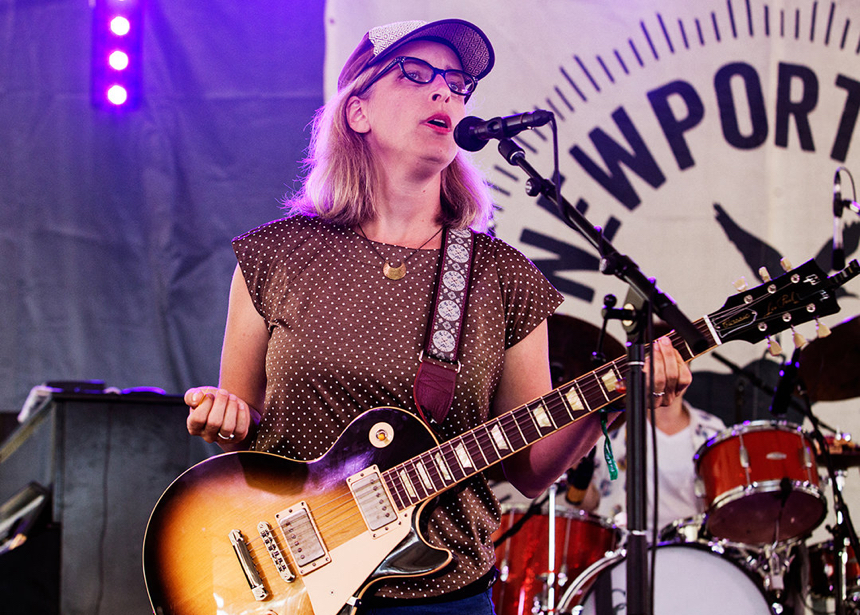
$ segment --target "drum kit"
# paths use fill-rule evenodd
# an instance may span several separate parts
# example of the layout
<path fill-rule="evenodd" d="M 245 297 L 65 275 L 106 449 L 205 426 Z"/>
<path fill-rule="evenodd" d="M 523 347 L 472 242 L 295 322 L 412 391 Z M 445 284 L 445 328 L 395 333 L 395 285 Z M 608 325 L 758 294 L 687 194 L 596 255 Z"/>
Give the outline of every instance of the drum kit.
<path fill-rule="evenodd" d="M 810 413 L 812 432 L 782 420 L 744 422 L 725 429 L 700 447 L 693 459 L 697 480 L 697 494 L 704 502 L 705 513 L 676 521 L 662 529 L 648 559 L 654 562 L 654 615 L 694 612 L 699 614 L 768 615 L 824 613 L 860 615 L 860 568 L 855 553 L 856 538 L 841 492 L 849 469 L 860 466 L 860 446 L 845 433 L 822 436 L 817 419 Z M 626 609 L 625 529 L 601 517 L 576 509 L 555 513 L 556 484 L 550 488 L 548 510 L 539 505 L 503 507 L 502 525 L 494 536 L 500 577 L 492 591 L 498 615 L 624 613 Z M 799 373 L 811 402 L 860 398 L 860 381 L 846 365 L 860 366 L 860 316 L 833 327 L 832 335 L 808 343 L 799 354 Z M 834 538 L 814 544 L 806 544 L 827 515 L 827 485 L 833 490 L 835 526 L 826 526 Z M 563 366 L 581 373 L 590 369 L 581 362 Z M 834 380 L 833 373 L 850 373 L 851 377 Z M 591 325 L 572 323 L 582 329 Z M 834 369 L 834 359 L 842 369 Z"/>

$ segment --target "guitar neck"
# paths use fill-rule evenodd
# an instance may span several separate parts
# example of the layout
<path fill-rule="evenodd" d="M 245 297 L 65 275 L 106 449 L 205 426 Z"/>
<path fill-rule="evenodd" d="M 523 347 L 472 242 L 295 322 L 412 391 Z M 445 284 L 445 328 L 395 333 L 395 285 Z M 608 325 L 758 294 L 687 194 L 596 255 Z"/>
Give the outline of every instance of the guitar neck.
<path fill-rule="evenodd" d="M 400 510 L 436 496 L 441 492 L 537 442 L 566 426 L 622 398 L 625 392 L 624 383 L 628 374 L 627 356 L 622 356 L 552 391 L 544 396 L 492 419 L 483 424 L 384 472 L 383 477 Z M 709 323 L 704 317 L 693 324 L 707 341 L 709 350 L 719 345 Z M 681 336 L 674 331 L 668 336 L 685 361 L 693 360 L 694 354 Z"/>

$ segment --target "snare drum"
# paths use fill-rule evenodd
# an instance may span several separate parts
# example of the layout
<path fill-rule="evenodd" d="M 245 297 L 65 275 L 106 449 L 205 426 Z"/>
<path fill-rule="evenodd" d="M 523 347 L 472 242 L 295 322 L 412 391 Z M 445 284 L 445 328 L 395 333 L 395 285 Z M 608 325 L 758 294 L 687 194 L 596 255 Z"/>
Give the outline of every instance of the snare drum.
<path fill-rule="evenodd" d="M 501 574 L 492 591 L 493 599 L 498 615 L 521 615 L 547 611 L 548 594 L 547 575 L 549 567 L 549 517 L 545 514 L 536 514 L 526 520 L 519 530 L 496 547 L 497 565 Z M 568 580 L 576 577 L 589 566 L 617 548 L 620 534 L 618 527 L 599 517 L 580 510 L 567 510 L 557 514 L 555 520 L 555 570 L 558 582 L 554 586 L 556 599 Z M 525 516 L 527 506 L 504 507 L 499 530 L 492 537 L 497 540 Z"/>
<path fill-rule="evenodd" d="M 702 615 L 773 615 L 773 611 L 762 586 L 761 578 L 727 557 L 698 544 L 668 544 L 657 546 L 655 561 L 654 615 L 676 615 L 680 613 L 694 613 Z M 566 589 L 557 609 L 559 614 L 592 615 L 627 613 L 626 556 L 624 551 L 620 551 L 591 566 Z M 647 553 L 650 564 L 651 553 Z"/>
<path fill-rule="evenodd" d="M 694 457 L 699 486 L 706 501 L 708 530 L 713 536 L 741 543 L 764 544 L 788 540 L 806 535 L 818 526 L 827 513 L 826 501 L 820 488 L 813 447 L 798 425 L 783 422 L 755 421 L 733 426 L 710 439 L 698 450 Z"/>

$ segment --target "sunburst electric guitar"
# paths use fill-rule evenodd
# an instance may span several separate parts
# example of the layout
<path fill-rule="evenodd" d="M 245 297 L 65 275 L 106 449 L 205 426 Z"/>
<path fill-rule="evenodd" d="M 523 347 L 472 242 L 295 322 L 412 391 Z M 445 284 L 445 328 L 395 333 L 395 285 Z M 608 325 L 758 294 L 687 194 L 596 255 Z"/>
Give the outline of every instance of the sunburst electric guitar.
<path fill-rule="evenodd" d="M 429 546 L 418 530 L 421 511 L 434 496 L 522 449 L 622 397 L 622 384 L 628 369 L 623 356 L 536 399 L 440 445 L 422 421 L 400 409 L 383 407 L 367 411 L 353 420 L 329 450 L 317 460 L 301 462 L 261 452 L 233 452 L 212 457 L 187 470 L 167 488 L 151 514 L 143 544 L 143 571 L 151 604 L 157 615 L 331 615 L 350 612 L 374 581 L 399 575 L 418 576 L 438 570 L 452 560 L 450 552 Z M 782 330 L 839 311 L 834 290 L 860 273 L 857 261 L 828 278 L 812 260 L 760 286 L 731 297 L 721 309 L 694 323 L 712 348 L 733 339 L 757 342 Z M 671 340 L 687 361 L 694 357 L 680 335 L 672 332 Z"/>

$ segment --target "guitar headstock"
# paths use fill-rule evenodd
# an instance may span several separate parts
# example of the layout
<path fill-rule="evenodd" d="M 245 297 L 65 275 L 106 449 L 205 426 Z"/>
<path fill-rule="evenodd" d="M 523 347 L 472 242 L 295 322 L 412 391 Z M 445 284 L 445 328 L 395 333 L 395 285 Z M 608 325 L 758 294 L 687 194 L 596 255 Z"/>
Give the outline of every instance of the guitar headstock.
<path fill-rule="evenodd" d="M 739 339 L 755 343 L 794 326 L 838 312 L 840 308 L 836 300 L 834 290 L 860 273 L 860 264 L 853 259 L 845 269 L 829 277 L 812 259 L 802 265 L 751 289 L 744 289 L 738 294 L 729 298 L 720 309 L 708 316 L 719 339 L 723 342 Z"/>

